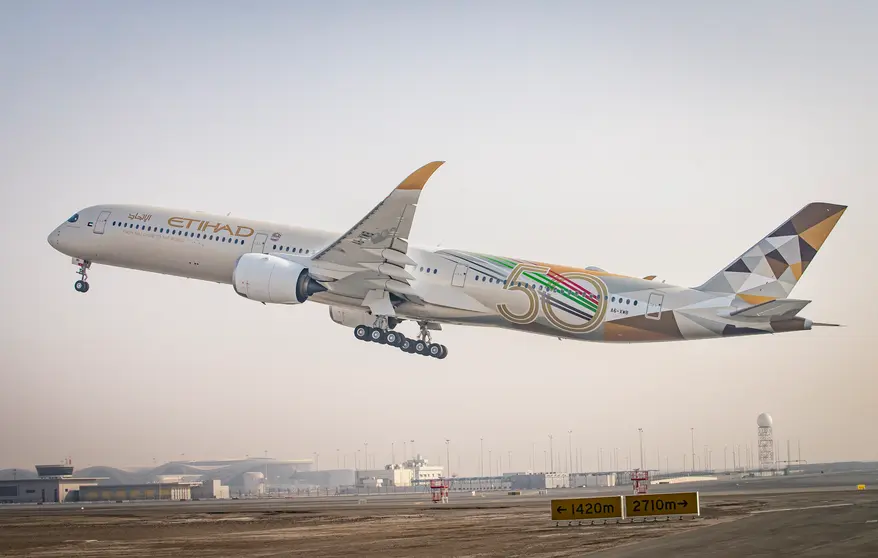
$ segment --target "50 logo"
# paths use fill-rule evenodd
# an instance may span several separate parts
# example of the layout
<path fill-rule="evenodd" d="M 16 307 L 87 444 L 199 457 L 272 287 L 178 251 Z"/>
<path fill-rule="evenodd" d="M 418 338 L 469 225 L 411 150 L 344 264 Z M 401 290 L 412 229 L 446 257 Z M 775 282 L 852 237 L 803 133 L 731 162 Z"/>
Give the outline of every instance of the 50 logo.
<path fill-rule="evenodd" d="M 587 333 L 595 329 L 602 323 L 607 307 L 606 301 L 608 292 L 605 284 L 595 276 L 581 272 L 569 272 L 563 275 L 553 272 L 548 267 L 529 264 L 519 264 L 513 269 L 504 286 L 505 290 L 523 292 L 527 299 L 526 311 L 515 314 L 506 303 L 497 304 L 497 309 L 503 318 L 510 322 L 520 325 L 529 324 L 536 320 L 541 310 L 547 320 L 558 329 L 575 334 Z M 543 288 L 533 288 L 538 282 Z"/>

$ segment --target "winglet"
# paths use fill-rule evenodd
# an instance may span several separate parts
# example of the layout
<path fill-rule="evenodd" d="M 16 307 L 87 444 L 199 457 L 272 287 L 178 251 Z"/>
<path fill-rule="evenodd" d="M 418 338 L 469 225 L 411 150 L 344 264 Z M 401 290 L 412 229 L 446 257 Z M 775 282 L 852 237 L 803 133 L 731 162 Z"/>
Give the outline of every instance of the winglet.
<path fill-rule="evenodd" d="M 422 190 L 426 183 L 432 175 L 445 161 L 434 161 L 421 167 L 409 175 L 396 189 L 399 190 Z"/>

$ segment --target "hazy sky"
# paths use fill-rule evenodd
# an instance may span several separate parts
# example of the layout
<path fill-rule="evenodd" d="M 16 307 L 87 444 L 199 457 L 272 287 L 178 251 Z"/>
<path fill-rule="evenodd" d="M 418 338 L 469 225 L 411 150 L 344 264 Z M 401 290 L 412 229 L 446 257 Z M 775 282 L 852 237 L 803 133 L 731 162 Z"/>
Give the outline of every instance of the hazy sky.
<path fill-rule="evenodd" d="M 322 467 L 335 466 L 336 448 L 349 454 L 367 443 L 381 465 L 406 438 L 435 462 L 449 437 L 455 472 L 477 473 L 480 436 L 496 458 L 513 451 L 513 469 L 526 469 L 534 441 L 539 467 L 551 433 L 557 453 L 567 450 L 568 429 L 593 468 L 599 447 L 637 451 L 637 427 L 644 427 L 644 447 L 653 468 L 657 450 L 679 469 L 694 425 L 699 454 L 708 443 L 719 466 L 724 445 L 755 443 L 757 413 L 771 412 L 777 438 L 799 440 L 807 460 L 878 459 L 875 280 L 878 119 L 878 4 L 867 2 L 395 2 L 55 2 L 19 0 L 0 4 L 0 197 L 7 269 L 0 293 L 0 468 L 73 458 L 75 464 L 136 465 L 181 458 L 241 457 L 252 454 L 304 459 L 319 451 Z M 95 265 L 87 296 L 74 292 L 75 267 L 46 243 L 47 233 L 79 208 L 100 203 L 141 203 L 202 210 L 341 231 L 352 225 L 414 168 L 434 159 L 446 160 L 421 197 L 411 242 L 648 275 L 686 286 L 700 284 L 808 202 L 820 200 L 851 206 L 792 295 L 813 301 L 805 315 L 849 327 L 763 337 L 645 345 L 577 343 L 507 331 L 448 327 L 437 339 L 451 348 L 446 360 L 423 358 L 355 340 L 350 330 L 333 323 L 325 306 L 269 307 L 236 296 L 231 287 Z"/>

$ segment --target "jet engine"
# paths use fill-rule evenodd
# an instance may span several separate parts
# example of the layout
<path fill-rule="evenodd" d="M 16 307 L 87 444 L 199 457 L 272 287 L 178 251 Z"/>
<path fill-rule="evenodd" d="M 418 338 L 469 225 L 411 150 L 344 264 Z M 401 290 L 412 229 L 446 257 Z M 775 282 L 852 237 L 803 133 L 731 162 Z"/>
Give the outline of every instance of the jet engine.
<path fill-rule="evenodd" d="M 266 303 L 291 304 L 301 304 L 314 294 L 328 290 L 310 276 L 307 269 L 303 265 L 276 256 L 259 253 L 249 253 L 240 257 L 233 272 L 233 285 L 236 293 L 248 299 Z"/>

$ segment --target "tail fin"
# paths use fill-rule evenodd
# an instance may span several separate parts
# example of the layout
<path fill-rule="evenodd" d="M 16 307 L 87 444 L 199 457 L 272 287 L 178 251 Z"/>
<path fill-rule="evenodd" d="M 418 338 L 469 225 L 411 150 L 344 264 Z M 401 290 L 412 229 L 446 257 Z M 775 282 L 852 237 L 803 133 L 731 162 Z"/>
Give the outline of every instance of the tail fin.
<path fill-rule="evenodd" d="M 736 295 L 751 304 L 787 298 L 829 235 L 847 207 L 823 202 L 816 202 L 807 205 L 792 217 L 704 284 L 696 288 L 697 290 Z"/>

